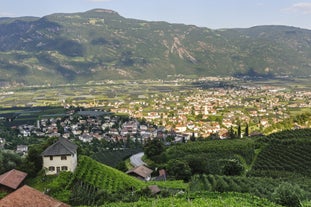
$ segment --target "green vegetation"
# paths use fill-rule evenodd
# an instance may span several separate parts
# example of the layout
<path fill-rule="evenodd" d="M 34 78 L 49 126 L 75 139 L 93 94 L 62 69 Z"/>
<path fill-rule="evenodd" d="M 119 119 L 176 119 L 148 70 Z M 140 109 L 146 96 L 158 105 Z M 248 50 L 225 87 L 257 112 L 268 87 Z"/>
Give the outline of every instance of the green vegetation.
<path fill-rule="evenodd" d="M 266 177 L 250 177 L 230 176 L 208 175 L 196 175 L 191 178 L 190 187 L 190 191 L 193 192 L 209 191 L 214 192 L 232 192 L 249 193 L 255 195 L 259 197 L 268 199 L 272 201 L 276 201 L 277 199 L 282 200 L 285 198 L 280 196 L 286 196 L 290 197 L 292 195 L 286 190 L 292 189 L 293 196 L 296 196 L 296 199 L 299 199 L 299 202 L 306 199 L 308 200 L 311 198 L 310 183 L 307 184 L 297 180 L 289 179 L 286 181 L 280 178 L 275 179 Z"/>
<path fill-rule="evenodd" d="M 161 199 L 152 199 L 146 200 L 144 199 L 137 202 L 129 203 L 122 203 L 120 202 L 103 205 L 102 207 L 145 207 L 151 206 L 164 207 L 186 207 L 190 206 L 195 207 L 207 207 L 211 206 L 216 207 L 221 207 L 225 206 L 232 207 L 251 207 L 258 206 L 275 207 L 280 206 L 269 201 L 268 200 L 259 198 L 248 194 L 230 193 L 195 193 L 197 194 L 184 195 L 180 195 L 180 196 Z"/>
<path fill-rule="evenodd" d="M 256 147 L 255 141 L 251 139 L 236 139 L 232 140 L 228 139 L 229 140 L 217 140 L 203 141 L 189 142 L 184 144 L 180 144 L 172 146 L 167 149 L 162 156 L 165 157 L 168 162 L 171 160 L 183 160 L 189 166 L 193 174 L 230 174 L 232 173 L 236 175 L 239 174 L 244 174 L 244 172 L 252 162 L 255 156 L 255 151 Z"/>
<path fill-rule="evenodd" d="M 124 18 L 115 12 L 93 10 L 82 13 L 68 14 L 54 14 L 40 18 L 12 18 L 8 21 L 1 21 L 0 24 L 2 29 L 0 45 L 0 78 L 0 83 L 27 84 L 56 84 L 72 82 L 78 83 L 108 79 L 127 79 L 164 78 L 181 74 L 188 77 L 211 76 L 245 76 L 251 78 L 269 78 L 281 75 L 305 76 L 310 75 L 310 50 L 309 41 L 310 31 L 292 27 L 266 26 L 241 29 L 211 30 L 190 25 L 174 24 L 163 22 L 150 22 Z M 30 40 L 25 43 L 24 39 Z"/>
<path fill-rule="evenodd" d="M 301 201 L 303 199 L 304 195 L 303 196 L 304 193 L 302 189 L 297 185 L 293 185 L 288 183 L 281 183 L 275 190 L 275 191 L 272 196 L 273 196 L 273 199 L 275 202 L 284 206 L 294 207 L 298 206 L 302 206 Z"/>
<path fill-rule="evenodd" d="M 309 156 L 311 148 L 311 129 L 301 129 L 299 130 L 289 130 L 271 134 L 265 138 L 258 139 L 258 143 L 262 144 L 262 149 L 255 162 L 250 174 L 254 176 L 282 177 L 287 177 L 291 174 L 297 176 L 297 175 L 304 176 L 310 176 L 311 169 L 305 166 L 310 166 L 311 160 Z"/>
<path fill-rule="evenodd" d="M 271 201 L 286 206 L 301 206 L 303 202 L 308 206 L 308 202 L 311 198 L 311 188 L 310 169 L 311 163 L 309 154 L 311 153 L 311 129 L 301 129 L 297 130 L 284 131 L 260 137 L 222 140 L 190 141 L 191 142 L 169 146 L 165 150 L 160 156 L 165 158 L 159 166 L 166 168 L 170 179 L 182 179 L 189 182 L 189 192 L 233 192 L 248 193 Z"/>
<path fill-rule="evenodd" d="M 18 168 L 21 165 L 22 161 L 21 157 L 18 155 L 14 153 L 7 151 L 1 150 L 0 153 L 0 174 L 5 173 L 5 172 L 10 170 L 14 168 Z"/>
<path fill-rule="evenodd" d="M 104 140 L 84 144 L 76 140 L 79 145 L 79 163 L 75 173 L 63 172 L 56 176 L 45 176 L 42 169 L 40 152 L 52 143 L 53 139 L 30 137 L 18 137 L 16 131 L 3 126 L 7 122 L 3 120 L 1 124 L 0 136 L 7 137 L 7 145 L 14 150 L 17 143 L 30 143 L 28 156 L 22 158 L 7 151 L 0 151 L 0 170 L 4 172 L 12 168 L 16 168 L 30 173 L 27 184 L 47 193 L 51 196 L 75 206 L 81 205 L 94 206 L 144 206 L 148 205 L 167 206 L 173 205 L 180 206 L 203 206 L 207 203 L 216 206 L 226 205 L 241 206 L 277 206 L 277 204 L 288 206 L 310 206 L 311 194 L 311 188 L 310 169 L 311 129 L 284 130 L 280 132 L 258 137 L 249 137 L 220 140 L 217 136 L 204 139 L 196 139 L 183 143 L 165 145 L 158 139 L 154 139 L 147 142 L 144 148 L 147 160 L 152 169 L 165 169 L 167 173 L 166 181 L 142 182 L 113 168 L 95 161 L 91 157 L 110 165 L 125 170 L 125 166 L 117 165 L 125 158 L 138 150 L 136 141 L 117 143 L 114 147 Z M 45 117 L 44 111 L 51 113 L 59 113 L 64 109 L 58 108 L 43 108 L 34 112 L 36 116 Z M 3 114 L 13 116 L 17 111 L 25 117 L 32 114 L 28 109 L 20 108 L 16 111 L 5 109 Z M 302 123 L 308 121 L 310 114 L 299 114 L 292 119 L 297 123 Z M 162 189 L 159 194 L 154 195 L 148 190 L 148 185 L 157 185 Z M 106 148 L 114 148 L 123 149 L 128 144 L 132 149 L 110 151 Z M 119 119 L 129 120 L 124 116 Z"/>
<path fill-rule="evenodd" d="M 119 171 L 115 169 L 105 165 L 103 165 L 85 156 L 79 156 L 79 166 L 74 173 L 73 180 L 76 179 L 83 181 L 105 191 L 110 192 L 108 193 L 116 192 L 127 189 L 141 189 L 144 185 L 142 182 Z"/>
<path fill-rule="evenodd" d="M 91 157 L 92 158 L 99 162 L 109 166 L 117 168 L 119 163 L 123 162 L 123 161 L 131 156 L 132 155 L 141 152 L 141 149 L 139 148 L 135 148 L 133 149 L 128 149 L 112 150 L 108 150 L 101 152 L 94 153 Z"/>
<path fill-rule="evenodd" d="M 74 173 L 68 172 L 62 172 L 56 176 L 45 176 L 43 172 L 39 173 L 37 177 L 28 180 L 27 184 L 28 184 L 48 193 L 50 195 L 55 198 L 75 206 L 80 205 L 100 205 L 104 203 L 118 201 L 133 201 L 138 199 L 146 185 L 141 181 L 111 167 L 102 164 L 86 156 L 79 156 L 79 160 L 77 168 Z"/>
<path fill-rule="evenodd" d="M 307 142 L 298 141 L 298 142 L 295 141 L 291 143 L 290 141 L 277 143 L 273 143 L 265 147 L 258 156 L 256 161 L 251 172 L 251 174 L 258 176 L 265 176 L 280 177 L 287 176 L 288 173 L 300 174 L 306 176 L 310 176 L 311 169 L 305 167 L 311 165 L 311 160 L 309 156 L 308 156 L 311 152 L 311 140 Z"/>

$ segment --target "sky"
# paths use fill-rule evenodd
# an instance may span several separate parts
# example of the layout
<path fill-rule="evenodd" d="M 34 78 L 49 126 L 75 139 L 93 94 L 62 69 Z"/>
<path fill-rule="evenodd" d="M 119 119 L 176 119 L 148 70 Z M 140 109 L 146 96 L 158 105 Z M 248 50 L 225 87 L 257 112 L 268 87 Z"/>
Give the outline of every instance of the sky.
<path fill-rule="evenodd" d="M 54 13 L 65 13 L 82 12 L 96 8 L 109 9 L 116 11 L 123 17 L 152 21 L 164 21 L 172 23 L 181 23 L 188 24 L 215 29 L 228 28 L 246 28 L 261 25 L 286 25 L 309 29 L 311 30 L 311 0 L 0 0 L 0 17 L 9 17 L 32 16 L 40 17 Z"/>

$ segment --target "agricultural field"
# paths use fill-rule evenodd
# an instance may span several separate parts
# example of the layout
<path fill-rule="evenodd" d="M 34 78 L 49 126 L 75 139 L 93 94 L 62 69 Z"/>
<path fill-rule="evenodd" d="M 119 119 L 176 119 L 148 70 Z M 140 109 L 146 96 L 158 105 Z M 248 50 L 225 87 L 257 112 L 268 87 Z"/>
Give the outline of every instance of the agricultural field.
<path fill-rule="evenodd" d="M 304 191 L 304 198 L 310 201 L 311 197 L 311 183 L 305 183 L 300 180 L 296 179 L 296 180 L 277 178 L 263 177 L 253 177 L 233 176 L 209 175 L 197 175 L 193 176 L 189 187 L 191 192 L 199 192 L 204 191 L 215 192 L 230 192 L 249 193 L 258 197 L 273 200 L 273 195 L 277 188 L 281 185 L 287 184 L 290 186 L 297 186 Z"/>
<path fill-rule="evenodd" d="M 49 189 L 49 195 L 75 206 L 155 206 L 232 206 L 278 206 L 277 203 L 287 206 L 299 206 L 297 202 L 310 207 L 311 193 L 311 180 L 309 171 L 310 130 L 306 129 L 276 133 L 268 136 L 226 140 L 196 141 L 168 146 L 164 150 L 163 162 L 157 165 L 167 169 L 168 176 L 166 181 L 159 181 L 143 182 L 127 175 L 111 167 L 102 164 L 86 156 L 80 156 L 77 170 L 73 173 L 62 173 L 56 177 L 47 177 L 46 183 L 42 186 L 44 182 L 28 183 L 39 189 Z M 184 166 L 181 170 L 191 169 L 190 179 L 186 182 L 176 180 L 174 173 L 170 171 L 172 165 L 179 163 L 182 159 Z M 147 191 L 148 185 L 158 185 L 162 191 L 159 195 L 153 195 Z M 299 170 L 299 174 L 292 168 L 285 168 L 289 165 L 293 165 Z M 295 205 L 288 204 L 291 200 L 296 201 Z M 281 197 L 285 193 L 287 199 Z M 300 154 L 300 158 L 298 158 L 296 151 Z M 275 166 L 283 166 L 278 168 Z"/>
<path fill-rule="evenodd" d="M 2 120 L 7 120 L 3 122 L 5 126 L 9 127 L 13 126 L 17 126 L 27 124 L 33 125 L 34 124 L 40 119 L 46 117 L 57 117 L 61 116 L 66 113 L 66 109 L 60 106 L 54 107 L 48 106 L 44 106 L 46 107 L 40 106 L 42 107 L 20 107 L 4 108 L 0 108 L 0 118 L 2 118 Z"/>
<path fill-rule="evenodd" d="M 199 173 L 218 174 L 222 173 L 222 165 L 228 161 L 232 159 L 236 159 L 243 163 L 246 169 L 251 165 L 253 160 L 256 155 L 256 147 L 254 140 L 250 139 L 239 139 L 233 140 L 227 139 L 229 140 L 213 140 L 207 141 L 189 142 L 185 144 L 173 146 L 168 148 L 165 152 L 165 156 L 167 161 L 172 160 L 183 160 L 187 162 L 191 168 L 193 173 Z"/>
<path fill-rule="evenodd" d="M 130 157 L 132 155 L 140 152 L 143 150 L 140 148 L 134 148 L 132 149 L 114 150 L 115 151 L 107 150 L 102 152 L 98 152 L 91 155 L 93 156 L 90 157 L 99 162 L 112 167 L 116 167 L 118 163 Z"/>
<path fill-rule="evenodd" d="M 299 176 L 306 177 L 304 176 L 310 177 L 311 168 L 307 166 L 311 166 L 311 160 L 309 155 L 311 151 L 311 129 L 302 129 L 298 130 L 288 130 L 272 134 L 266 137 L 257 140 L 257 143 L 261 143 L 261 151 L 258 156 L 254 163 L 253 167 L 249 174 L 253 176 L 257 176 L 262 177 L 262 176 L 275 177 L 281 177 L 285 178 L 291 176 L 295 177 Z"/>
<path fill-rule="evenodd" d="M 164 207 L 211 207 L 209 206 L 217 207 L 221 207 L 225 206 L 230 207 L 254 207 L 258 206 L 258 207 L 262 206 L 269 207 L 280 207 L 280 205 L 275 204 L 265 199 L 258 198 L 258 197 L 247 194 L 229 193 L 199 193 L 197 194 L 193 194 L 176 197 L 162 198 L 145 200 L 141 200 L 137 202 L 125 203 L 120 202 L 112 203 L 105 205 L 100 206 L 103 207 L 147 207 L 151 206 Z"/>

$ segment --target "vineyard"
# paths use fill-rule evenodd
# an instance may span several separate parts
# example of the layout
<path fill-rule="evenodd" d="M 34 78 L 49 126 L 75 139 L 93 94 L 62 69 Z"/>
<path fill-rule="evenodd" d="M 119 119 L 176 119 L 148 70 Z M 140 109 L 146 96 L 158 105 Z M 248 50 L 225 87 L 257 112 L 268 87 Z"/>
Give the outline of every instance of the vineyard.
<path fill-rule="evenodd" d="M 252 169 L 248 175 L 254 176 L 265 177 L 282 177 L 305 176 L 310 177 L 311 173 L 311 159 L 310 155 L 311 151 L 311 129 L 302 129 L 298 130 L 285 131 L 273 134 L 268 136 L 262 140 L 258 140 L 263 147 L 256 160 Z"/>
<path fill-rule="evenodd" d="M 177 145 L 172 147 L 168 149 L 166 153 L 168 158 L 171 159 L 181 158 L 186 156 L 190 154 L 194 155 L 197 154 L 205 154 L 208 156 L 219 157 L 219 155 L 230 157 L 237 154 L 244 158 L 248 165 L 253 160 L 254 156 L 255 144 L 253 140 L 248 139 L 246 140 L 215 140 L 211 141 L 193 142 L 188 143 L 181 145 Z"/>
<path fill-rule="evenodd" d="M 251 172 L 251 175 L 262 176 L 267 176 L 272 177 L 277 176 L 287 177 L 289 173 L 293 173 L 298 174 L 305 176 L 311 176 L 311 159 L 310 155 L 311 151 L 311 142 L 306 142 L 302 143 L 296 142 L 291 144 L 287 143 L 274 143 L 269 145 L 264 148 L 258 156 L 256 161 Z"/>
<path fill-rule="evenodd" d="M 246 163 L 250 164 L 254 157 L 255 143 L 252 139 L 247 139 L 241 140 L 238 139 L 234 140 L 216 140 L 210 141 L 194 142 L 190 142 L 185 144 L 179 145 L 174 146 L 168 149 L 166 153 L 168 159 L 172 159 L 181 158 L 186 156 L 190 154 L 194 155 L 199 154 L 205 154 L 208 156 L 210 155 L 214 157 L 219 157 L 219 156 L 223 157 L 225 156 L 230 157 L 234 155 L 239 155 L 245 159 Z"/>
<path fill-rule="evenodd" d="M 63 172 L 52 181 L 48 186 L 51 196 L 75 206 L 78 205 L 95 205 L 104 203 L 108 201 L 124 200 L 118 196 L 127 196 L 146 187 L 145 183 L 139 180 L 113 168 L 102 164 L 86 156 L 80 156 L 78 165 L 74 173 L 67 172 Z"/>
<path fill-rule="evenodd" d="M 269 139 L 291 139 L 295 138 L 298 139 L 305 138 L 309 138 L 311 141 L 311 129 L 298 129 L 296 130 L 286 130 L 279 132 L 271 134 L 266 137 Z"/>
<path fill-rule="evenodd" d="M 103 152 L 99 152 L 92 155 L 92 158 L 99 162 L 112 167 L 116 167 L 118 163 L 122 161 L 132 155 L 137 153 L 141 152 L 142 149 L 138 148 L 132 148 L 134 149 L 130 149 L 116 150 L 115 151 L 109 150 Z"/>
<path fill-rule="evenodd" d="M 229 176 L 209 175 L 194 175 L 190 183 L 190 191 L 193 192 L 207 191 L 228 192 L 232 192 L 249 193 L 258 197 L 263 198 L 272 199 L 271 196 L 277 187 L 286 181 L 279 179 L 268 178 L 250 177 Z M 305 196 L 311 199 L 311 183 L 305 183 L 297 181 L 293 182 L 292 185 L 299 185 L 300 188 L 305 190 Z"/>
<path fill-rule="evenodd" d="M 187 195 L 182 195 L 178 197 L 161 198 L 157 199 L 151 199 L 147 200 L 143 199 L 137 202 L 125 203 L 120 202 L 107 204 L 101 207 L 147 207 L 151 206 L 162 207 L 211 207 L 209 206 L 218 207 L 224 207 L 222 206 L 231 207 L 257 207 L 255 206 L 275 207 L 279 206 L 265 199 L 261 199 L 257 197 L 248 194 L 230 193 L 221 193 L 223 194 L 215 193 L 210 193 L 206 192 L 206 193 L 193 194 Z"/>
<path fill-rule="evenodd" d="M 128 189 L 139 189 L 143 187 L 144 183 L 135 178 L 127 175 L 119 171 L 114 168 L 101 164 L 94 160 L 88 157 L 84 156 L 79 156 L 79 164 L 73 176 L 73 180 L 77 180 L 82 181 L 107 192 L 111 193 Z"/>
<path fill-rule="evenodd" d="M 298 202 L 303 202 L 303 206 L 311 206 L 311 166 L 311 141 L 310 130 L 303 129 L 286 132 L 280 132 L 264 137 L 224 140 L 197 141 L 174 145 L 167 147 L 164 153 L 165 162 L 159 164 L 167 170 L 167 181 L 152 181 L 146 183 L 129 176 L 120 171 L 85 156 L 79 156 L 79 163 L 75 173 L 62 174 L 55 179 L 50 186 L 50 192 L 53 197 L 66 202 L 74 206 L 106 206 L 110 207 L 145 206 L 181 206 L 258 206 L 279 206 L 274 203 L 290 202 L 293 196 L 297 196 Z M 181 162 L 191 169 L 189 182 L 185 182 L 175 179 L 170 167 Z M 226 174 L 224 169 L 236 170 L 238 166 L 235 159 L 245 167 L 242 174 Z M 158 185 L 161 190 L 160 194 L 151 195 L 148 185 Z M 287 190 L 282 201 L 277 200 L 277 195 L 283 195 L 283 189 Z M 102 159 L 114 159 L 108 154 L 98 156 Z M 175 168 L 175 171 L 182 171 L 186 168 Z M 286 204 L 286 206 L 298 206 L 294 205 Z M 125 152 L 119 156 L 125 156 Z M 56 189 L 64 189 L 60 191 Z"/>
<path fill-rule="evenodd" d="M 172 146 L 164 153 L 168 163 L 171 160 L 181 160 L 189 165 L 193 174 L 222 174 L 224 165 L 229 162 L 234 161 L 242 165 L 244 169 L 249 168 L 249 167 L 254 159 L 256 150 L 256 144 L 254 140 L 249 139 L 245 139 L 241 140 L 238 139 L 234 140 L 217 140 L 207 141 L 189 142 L 185 144 Z M 243 174 L 243 170 L 240 172 Z"/>

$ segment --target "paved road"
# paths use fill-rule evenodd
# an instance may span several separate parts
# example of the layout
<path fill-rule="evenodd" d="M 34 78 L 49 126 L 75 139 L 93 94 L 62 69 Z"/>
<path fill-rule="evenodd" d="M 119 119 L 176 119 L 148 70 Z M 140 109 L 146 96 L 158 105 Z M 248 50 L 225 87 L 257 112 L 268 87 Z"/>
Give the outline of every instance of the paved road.
<path fill-rule="evenodd" d="M 135 167 L 142 165 L 143 165 L 147 164 L 143 162 L 141 158 L 144 156 L 144 152 L 140 152 L 140 153 L 135 154 L 130 157 L 130 163 Z"/>

